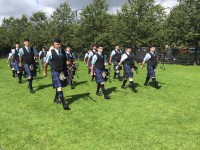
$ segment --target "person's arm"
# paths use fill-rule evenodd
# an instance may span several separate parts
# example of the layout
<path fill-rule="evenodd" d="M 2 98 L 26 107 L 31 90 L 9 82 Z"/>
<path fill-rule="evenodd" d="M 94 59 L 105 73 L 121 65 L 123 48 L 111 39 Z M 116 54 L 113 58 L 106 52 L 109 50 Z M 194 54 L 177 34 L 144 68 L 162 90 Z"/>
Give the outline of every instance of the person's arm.
<path fill-rule="evenodd" d="M 24 54 L 23 49 L 21 48 L 18 53 L 19 57 L 19 67 L 22 67 L 22 57 Z"/>
<path fill-rule="evenodd" d="M 149 53 L 147 53 L 144 58 L 142 64 L 141 62 L 141 67 L 143 70 L 145 63 L 146 62 L 151 58 L 151 57 Z"/>
<path fill-rule="evenodd" d="M 88 57 L 88 53 L 86 53 L 84 59 L 85 64 L 87 64 L 87 60 L 86 60 Z"/>
<path fill-rule="evenodd" d="M 92 53 L 90 52 L 88 55 L 87 64 L 88 67 L 90 59 L 92 57 Z"/>
<path fill-rule="evenodd" d="M 94 55 L 92 58 L 92 60 L 91 65 L 92 63 L 91 68 L 91 75 L 93 75 L 94 70 L 94 66 L 97 60 L 97 55 Z"/>
<path fill-rule="evenodd" d="M 44 77 L 48 76 L 47 75 L 47 70 L 48 64 L 52 58 L 52 54 L 51 51 L 48 51 L 46 57 L 44 64 Z"/>
<path fill-rule="evenodd" d="M 110 56 L 109 63 L 112 63 L 112 58 L 115 54 L 115 51 L 112 51 Z"/>
<path fill-rule="evenodd" d="M 13 61 L 11 62 L 14 62 L 14 58 L 15 50 L 13 49 L 10 56 L 12 58 L 9 58 Z"/>

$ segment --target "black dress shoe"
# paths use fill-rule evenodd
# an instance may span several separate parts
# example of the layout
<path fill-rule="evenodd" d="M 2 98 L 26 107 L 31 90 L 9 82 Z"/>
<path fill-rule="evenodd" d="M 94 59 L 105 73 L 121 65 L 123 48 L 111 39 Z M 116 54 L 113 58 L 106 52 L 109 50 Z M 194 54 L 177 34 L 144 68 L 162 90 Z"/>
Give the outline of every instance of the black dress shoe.
<path fill-rule="evenodd" d="M 75 87 L 73 86 L 71 86 L 71 89 L 75 89 Z"/>
<path fill-rule="evenodd" d="M 19 83 L 22 83 L 21 79 L 20 81 L 19 79 Z"/>
<path fill-rule="evenodd" d="M 117 80 L 122 81 L 122 79 L 120 78 Z"/>
<path fill-rule="evenodd" d="M 137 93 L 137 90 L 136 89 L 132 89 L 133 92 L 136 93 Z"/>
<path fill-rule="evenodd" d="M 96 92 L 97 97 L 98 96 L 103 96 L 98 92 Z"/>
<path fill-rule="evenodd" d="M 104 99 L 110 99 L 110 96 L 106 95 L 104 95 Z"/>
<path fill-rule="evenodd" d="M 120 87 L 124 89 L 127 88 L 123 85 Z"/>
<path fill-rule="evenodd" d="M 55 98 L 54 101 L 55 103 L 60 104 L 61 104 L 61 101 L 57 98 Z"/>
<path fill-rule="evenodd" d="M 34 93 L 33 88 L 30 88 L 30 93 L 34 94 L 35 92 Z"/>
<path fill-rule="evenodd" d="M 71 110 L 67 104 L 65 104 L 64 106 L 63 104 L 63 109 L 66 110 Z"/>

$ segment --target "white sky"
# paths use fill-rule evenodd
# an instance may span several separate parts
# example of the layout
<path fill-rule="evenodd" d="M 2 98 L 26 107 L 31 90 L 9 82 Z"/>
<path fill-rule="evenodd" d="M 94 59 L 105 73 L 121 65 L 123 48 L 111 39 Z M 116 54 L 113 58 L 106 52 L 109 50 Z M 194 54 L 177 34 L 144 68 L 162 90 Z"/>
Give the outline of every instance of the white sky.
<path fill-rule="evenodd" d="M 30 16 L 34 12 L 41 11 L 45 12 L 48 16 L 50 16 L 54 9 L 59 6 L 61 2 L 67 1 L 65 0 L 0 0 L 0 25 L 1 23 L 3 18 L 7 18 L 11 16 L 18 17 L 22 15 L 23 14 Z M 67 0 L 69 3 L 72 9 L 81 9 L 87 5 L 88 4 L 92 2 L 92 0 Z M 109 8 L 110 12 L 116 12 L 116 10 L 127 0 L 107 0 L 107 1 L 109 4 Z M 159 3 L 163 5 L 165 7 L 172 7 L 177 4 L 177 0 L 157 0 L 157 3 Z"/>

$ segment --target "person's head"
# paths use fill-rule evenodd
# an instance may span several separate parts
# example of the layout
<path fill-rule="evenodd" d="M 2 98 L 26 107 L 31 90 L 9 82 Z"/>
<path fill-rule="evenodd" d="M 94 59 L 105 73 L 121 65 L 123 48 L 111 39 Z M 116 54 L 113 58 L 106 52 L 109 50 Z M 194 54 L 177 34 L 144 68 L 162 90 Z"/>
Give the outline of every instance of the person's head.
<path fill-rule="evenodd" d="M 15 44 L 15 48 L 18 49 L 20 46 L 19 42 L 16 42 Z"/>
<path fill-rule="evenodd" d="M 71 50 L 70 46 L 69 48 L 68 46 L 66 49 L 67 52 L 70 52 Z"/>
<path fill-rule="evenodd" d="M 115 47 L 115 50 L 119 50 L 120 48 L 119 44 L 118 46 L 117 44 Z"/>
<path fill-rule="evenodd" d="M 89 53 L 93 50 L 90 49 L 89 48 L 87 52 Z"/>
<path fill-rule="evenodd" d="M 103 53 L 103 46 L 98 46 L 97 50 L 98 50 L 99 53 Z"/>
<path fill-rule="evenodd" d="M 97 48 L 95 44 L 93 44 L 92 47 L 93 50 L 96 50 Z"/>
<path fill-rule="evenodd" d="M 54 48 L 59 49 L 61 48 L 61 39 L 59 38 L 55 38 L 54 41 L 54 45 L 53 43 L 54 47 Z"/>
<path fill-rule="evenodd" d="M 127 46 L 126 47 L 126 52 L 130 53 L 132 51 L 132 47 L 133 46 L 129 45 Z"/>
<path fill-rule="evenodd" d="M 24 41 L 24 45 L 27 47 L 29 47 L 30 43 L 29 38 L 25 38 Z"/>
<path fill-rule="evenodd" d="M 150 50 L 149 48 L 150 52 L 155 52 L 156 48 L 155 46 L 150 46 Z"/>
<path fill-rule="evenodd" d="M 45 51 L 45 47 L 42 47 L 42 51 Z"/>

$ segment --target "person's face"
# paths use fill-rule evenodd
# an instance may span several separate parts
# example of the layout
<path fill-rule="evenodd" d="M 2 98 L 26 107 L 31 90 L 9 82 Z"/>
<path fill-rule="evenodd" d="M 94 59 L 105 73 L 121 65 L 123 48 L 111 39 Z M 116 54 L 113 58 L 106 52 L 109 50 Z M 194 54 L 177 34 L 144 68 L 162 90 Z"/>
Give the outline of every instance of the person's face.
<path fill-rule="evenodd" d="M 96 46 L 92 46 L 94 47 L 92 48 L 96 50 L 97 49 Z"/>
<path fill-rule="evenodd" d="M 54 46 L 56 49 L 60 49 L 61 47 L 61 43 L 54 42 Z"/>
<path fill-rule="evenodd" d="M 24 41 L 24 45 L 28 47 L 30 43 L 29 41 Z"/>
<path fill-rule="evenodd" d="M 115 46 L 115 49 L 118 50 L 121 48 L 119 46 Z"/>
<path fill-rule="evenodd" d="M 14 46 L 18 49 L 19 48 L 19 44 L 17 44 Z"/>
<path fill-rule="evenodd" d="M 155 52 L 156 48 L 155 47 L 151 47 L 150 50 L 150 51 Z"/>
<path fill-rule="evenodd" d="M 45 48 L 42 48 L 42 51 L 45 51 Z"/>
<path fill-rule="evenodd" d="M 69 48 L 66 48 L 66 51 L 69 52 L 71 51 L 71 48 L 67 47 Z"/>
<path fill-rule="evenodd" d="M 127 48 L 127 52 L 129 53 L 133 50 L 131 48 Z"/>
<path fill-rule="evenodd" d="M 103 47 L 99 47 L 98 50 L 98 52 L 102 53 L 103 51 Z"/>

